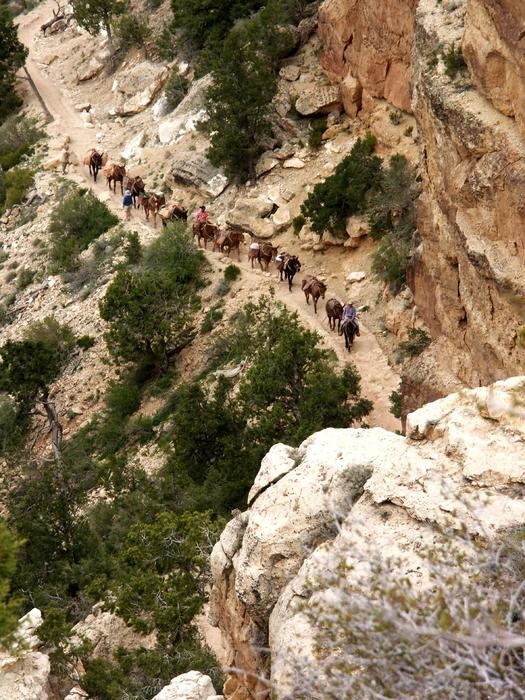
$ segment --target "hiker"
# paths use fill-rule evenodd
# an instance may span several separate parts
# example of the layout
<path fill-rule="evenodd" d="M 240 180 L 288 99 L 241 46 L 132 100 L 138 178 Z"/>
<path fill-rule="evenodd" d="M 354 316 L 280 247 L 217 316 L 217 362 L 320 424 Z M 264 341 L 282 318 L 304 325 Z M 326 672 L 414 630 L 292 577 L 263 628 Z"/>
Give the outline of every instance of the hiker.
<path fill-rule="evenodd" d="M 123 206 L 125 213 L 125 219 L 130 221 L 131 215 L 131 209 L 133 204 L 133 200 L 131 192 L 129 189 L 126 189 L 123 198 Z"/>
<path fill-rule="evenodd" d="M 63 148 L 61 155 L 62 173 L 64 175 L 66 174 L 67 168 L 67 167 L 70 163 L 70 161 L 69 144 L 66 143 Z"/>

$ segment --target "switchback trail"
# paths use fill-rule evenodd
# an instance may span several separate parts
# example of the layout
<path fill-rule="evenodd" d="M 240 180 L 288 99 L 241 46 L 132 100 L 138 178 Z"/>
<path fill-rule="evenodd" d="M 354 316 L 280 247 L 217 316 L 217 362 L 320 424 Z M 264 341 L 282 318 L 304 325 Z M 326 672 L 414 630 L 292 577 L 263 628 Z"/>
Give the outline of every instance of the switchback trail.
<path fill-rule="evenodd" d="M 269 276 L 251 269 L 244 253 L 243 258 L 238 264 L 242 271 L 242 285 L 249 291 L 260 287 L 264 281 L 275 289 L 275 296 L 298 314 L 301 320 L 308 328 L 316 331 L 322 336 L 324 344 L 334 351 L 341 366 L 350 361 L 355 364 L 361 376 L 362 394 L 374 402 L 374 409 L 367 421 L 370 426 L 380 426 L 390 430 L 400 429 L 400 422 L 390 413 L 388 396 L 399 386 L 399 377 L 389 364 L 375 337 L 361 320 L 361 336 L 357 338 L 350 354 L 345 351 L 343 339 L 329 329 L 324 306 L 325 302 L 320 300 L 318 315 L 314 314 L 313 305 L 307 306 L 301 288 L 301 275 L 296 276 L 293 292 L 289 292 L 286 283 L 279 283 L 274 269 Z M 66 93 L 43 74 L 35 52 L 35 37 L 39 34 L 41 24 L 52 15 L 53 0 L 48 0 L 19 19 L 19 37 L 29 50 L 27 67 L 43 101 L 55 120 L 48 125 L 48 133 L 57 139 L 69 136 L 71 141 L 70 148 L 80 159 L 88 149 L 97 145 L 94 130 L 85 126 L 79 113 L 75 110 Z M 80 165 L 77 172 L 69 175 L 71 179 L 91 188 L 121 218 L 122 212 L 120 191 L 110 197 L 102 172 L 96 185 L 85 168 Z M 326 299 L 335 296 L 342 300 L 348 296 L 343 287 L 329 279 Z M 221 255 L 208 251 L 207 258 L 215 268 L 222 259 Z M 139 215 L 135 212 L 131 227 L 137 228 Z M 111 129 L 124 131 L 125 127 L 113 123 Z M 49 151 L 51 157 L 59 155 L 59 147 Z M 140 214 L 140 227 L 147 225 Z"/>

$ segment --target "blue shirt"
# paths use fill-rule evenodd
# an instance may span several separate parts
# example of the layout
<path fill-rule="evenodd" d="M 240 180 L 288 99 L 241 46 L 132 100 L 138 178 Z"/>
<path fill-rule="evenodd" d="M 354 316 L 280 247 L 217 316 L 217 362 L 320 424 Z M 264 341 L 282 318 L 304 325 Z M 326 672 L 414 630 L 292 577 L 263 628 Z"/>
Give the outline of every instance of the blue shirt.
<path fill-rule="evenodd" d="M 356 310 L 353 306 L 347 305 L 345 305 L 343 309 L 343 314 L 344 318 L 348 318 L 352 320 L 354 320 L 356 316 Z"/>

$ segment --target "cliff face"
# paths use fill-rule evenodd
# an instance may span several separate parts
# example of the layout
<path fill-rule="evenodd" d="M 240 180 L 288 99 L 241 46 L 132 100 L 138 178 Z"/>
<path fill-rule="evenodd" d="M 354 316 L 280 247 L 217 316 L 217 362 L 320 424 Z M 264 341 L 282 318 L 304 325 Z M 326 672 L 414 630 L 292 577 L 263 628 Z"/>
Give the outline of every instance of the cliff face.
<path fill-rule="evenodd" d="M 411 284 L 418 309 L 435 338 L 441 338 L 439 354 L 447 364 L 446 370 L 471 387 L 518 372 L 525 359 L 518 337 L 521 324 L 518 301 L 525 293 L 525 228 L 523 224 L 525 193 L 525 146 L 516 120 L 502 114 L 494 105 L 504 102 L 504 94 L 510 95 L 510 81 L 505 89 L 504 80 L 493 106 L 473 85 L 472 81 L 488 84 L 486 70 L 476 71 L 473 44 L 465 41 L 466 55 L 471 57 L 472 73 L 465 71 L 452 80 L 444 73 L 444 66 L 434 58 L 439 47 L 460 46 L 465 31 L 471 42 L 477 29 L 470 24 L 482 3 L 476 0 L 463 7 L 451 11 L 444 5 L 437 5 L 431 0 L 420 0 L 416 15 L 412 68 L 412 102 L 420 133 L 421 171 L 424 184 L 418 225 L 423 241 L 412 271 Z M 492 55 L 475 42 L 479 54 Z M 485 2 L 487 12 L 492 2 Z M 520 11 L 525 19 L 525 5 Z"/>
<path fill-rule="evenodd" d="M 320 659 L 315 650 L 315 628 L 303 612 L 312 594 L 311 580 L 319 573 L 331 570 L 325 563 L 334 551 L 341 550 L 348 565 L 360 554 L 352 537 L 358 527 L 362 541 L 373 542 L 385 557 L 402 553 L 407 563 L 400 575 L 422 570 L 423 564 L 415 562 L 420 545 L 432 543 L 436 525 L 452 517 L 472 532 L 489 534 L 525 523 L 525 509 L 520 485 L 525 483 L 525 376 L 483 388 L 452 395 L 428 405 L 409 416 L 406 438 L 379 428 L 367 429 L 325 430 L 310 437 L 298 449 L 276 444 L 264 459 L 249 499 L 249 508 L 229 523 L 212 553 L 213 590 L 211 602 L 229 652 L 228 664 L 246 671 L 227 681 L 225 697 L 240 699 L 268 697 L 270 684 L 276 699 L 294 698 L 292 670 L 309 669 L 310 676 L 316 676 Z"/>
<path fill-rule="evenodd" d="M 365 96 L 384 98 L 396 106 L 406 111 L 411 111 L 409 83 L 410 55 L 413 37 L 414 11 L 418 0 L 391 0 L 378 2 L 374 0 L 328 0 L 320 7 L 318 31 L 323 44 L 321 63 L 332 80 L 344 80 L 347 75 L 353 76 L 361 83 Z"/>
<path fill-rule="evenodd" d="M 417 121 L 423 191 L 418 222 L 422 243 L 410 270 L 409 281 L 420 316 L 431 331 L 434 342 L 430 349 L 408 368 L 404 381 L 407 410 L 411 410 L 461 385 L 476 386 L 519 372 L 525 363 L 525 352 L 520 341 L 524 325 L 523 301 L 525 289 L 525 4 L 519 0 L 466 0 L 438 3 L 433 0 L 391 0 L 379 3 L 362 0 L 326 0 L 320 11 L 320 34 L 325 46 L 321 62 L 332 78 L 344 81 L 351 75 L 358 79 L 369 96 L 386 98 L 394 104 L 413 111 Z M 466 64 L 451 78 L 446 71 L 452 49 L 462 51 Z"/>

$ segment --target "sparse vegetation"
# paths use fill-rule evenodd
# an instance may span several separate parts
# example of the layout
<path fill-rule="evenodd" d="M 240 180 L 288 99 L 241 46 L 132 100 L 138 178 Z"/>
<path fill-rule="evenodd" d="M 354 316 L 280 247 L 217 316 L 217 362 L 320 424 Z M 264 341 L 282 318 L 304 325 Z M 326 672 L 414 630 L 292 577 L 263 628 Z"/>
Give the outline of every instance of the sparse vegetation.
<path fill-rule="evenodd" d="M 207 312 L 204 317 L 203 321 L 201 325 L 201 333 L 205 334 L 211 332 L 216 325 L 222 320 L 224 313 L 221 302 L 220 302 L 213 305 Z"/>
<path fill-rule="evenodd" d="M 305 217 L 301 214 L 295 216 L 292 221 L 292 225 L 293 231 L 295 235 L 299 235 L 299 234 L 306 223 L 306 221 Z"/>
<path fill-rule="evenodd" d="M 78 268 L 78 255 L 107 230 L 118 223 L 118 218 L 89 190 L 76 188 L 71 190 L 53 211 L 50 224 L 51 240 L 50 256 L 57 271 L 69 272 Z"/>
<path fill-rule="evenodd" d="M 20 107 L 22 101 L 14 88 L 17 71 L 24 65 L 27 54 L 27 48 L 18 40 L 17 29 L 14 24 L 10 6 L 6 3 L 0 3 L 0 35 L 2 39 L 0 43 L 0 123 L 4 120 L 7 116 Z"/>
<path fill-rule="evenodd" d="M 460 48 L 458 50 L 453 42 L 444 54 L 443 58 L 445 65 L 445 73 L 450 79 L 454 80 L 459 72 L 464 69 L 466 65 Z"/>
<path fill-rule="evenodd" d="M 312 122 L 309 134 L 308 144 L 312 149 L 316 150 L 320 148 L 322 144 L 322 134 L 326 131 L 327 125 L 327 121 L 326 117 L 320 117 Z"/>
<path fill-rule="evenodd" d="M 398 346 L 398 355 L 401 361 L 409 357 L 414 357 L 422 353 L 431 343 L 431 338 L 427 331 L 421 328 L 412 328 L 409 333 L 409 339 Z"/>
<path fill-rule="evenodd" d="M 224 280 L 229 283 L 233 282 L 239 278 L 241 274 L 241 270 L 237 265 L 233 264 L 229 264 L 224 271 Z"/>
<path fill-rule="evenodd" d="M 350 154 L 344 158 L 336 168 L 334 174 L 322 182 L 316 185 L 305 201 L 301 206 L 301 213 L 308 220 L 313 231 L 319 234 L 330 233 L 341 238 L 346 237 L 346 225 L 348 217 L 365 210 L 367 201 L 370 194 L 380 183 L 382 167 L 381 159 L 373 154 L 376 140 L 372 134 L 368 134 L 365 138 L 357 140 Z"/>
<path fill-rule="evenodd" d="M 35 271 L 27 268 L 23 268 L 18 272 L 17 279 L 17 287 L 19 290 L 23 290 L 31 284 L 35 276 Z"/>
<path fill-rule="evenodd" d="M 178 69 L 175 65 L 171 72 L 165 87 L 165 94 L 168 104 L 170 110 L 175 109 L 187 94 L 189 87 L 189 83 L 187 79 L 179 73 Z"/>
<path fill-rule="evenodd" d="M 397 125 L 401 124 L 403 117 L 403 113 L 399 110 L 391 110 L 389 113 L 389 118 L 392 124 Z"/>
<path fill-rule="evenodd" d="M 22 168 L 17 167 L 10 170 L 3 175 L 0 175 L 0 179 L 3 179 L 3 187 L 0 187 L 0 213 L 7 210 L 16 205 L 20 204 L 25 200 L 28 191 L 33 183 L 34 176 L 32 171 Z"/>
<path fill-rule="evenodd" d="M 137 47 L 145 49 L 148 40 L 151 34 L 151 30 L 147 22 L 142 15 L 135 15 L 126 13 L 116 19 L 114 24 L 115 28 L 115 32 L 120 41 L 120 49 L 126 51 L 133 47 Z"/>
<path fill-rule="evenodd" d="M 23 115 L 9 116 L 0 126 L 0 167 L 5 171 L 10 169 L 19 164 L 23 156 L 30 155 L 33 151 L 33 147 L 43 135 L 44 132 L 38 127 L 38 121 L 34 118 Z"/>
<path fill-rule="evenodd" d="M 392 391 L 389 396 L 390 411 L 395 418 L 401 419 L 402 415 L 402 394 L 398 391 Z"/>

